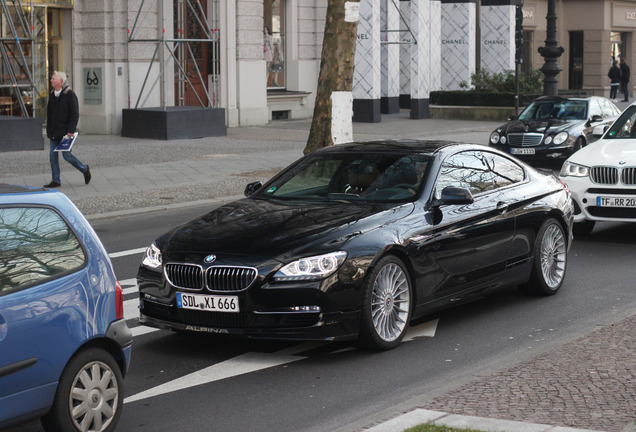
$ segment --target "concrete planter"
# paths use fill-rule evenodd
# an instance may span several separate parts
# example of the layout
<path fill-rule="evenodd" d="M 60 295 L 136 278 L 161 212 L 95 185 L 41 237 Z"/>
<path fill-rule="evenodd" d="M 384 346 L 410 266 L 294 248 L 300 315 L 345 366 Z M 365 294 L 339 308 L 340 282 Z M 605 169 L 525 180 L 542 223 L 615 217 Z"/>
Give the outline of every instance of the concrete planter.
<path fill-rule="evenodd" d="M 162 108 L 122 109 L 122 136 L 126 137 L 158 139 L 164 140 L 185 139 L 227 135 L 225 120 L 225 108 L 206 108 L 190 106 Z"/>
<path fill-rule="evenodd" d="M 0 131 L 2 131 L 2 137 L 0 140 L 0 151 L 5 152 L 11 151 L 34 150 L 40 150 L 44 149 L 44 142 L 41 119 L 37 118 L 27 118 L 11 116 L 0 116 Z"/>

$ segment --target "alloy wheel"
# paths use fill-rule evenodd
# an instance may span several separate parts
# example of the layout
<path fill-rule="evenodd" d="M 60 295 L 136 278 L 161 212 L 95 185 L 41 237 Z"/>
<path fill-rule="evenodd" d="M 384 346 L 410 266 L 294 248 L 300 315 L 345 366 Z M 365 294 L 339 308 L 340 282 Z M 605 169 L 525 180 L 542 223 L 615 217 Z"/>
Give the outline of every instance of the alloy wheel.
<path fill-rule="evenodd" d="M 546 284 L 553 289 L 559 286 L 563 279 L 565 274 L 566 260 L 566 242 L 562 231 L 556 224 L 552 224 L 547 229 L 544 234 L 541 245 L 540 257 L 541 261 L 541 270 Z"/>
<path fill-rule="evenodd" d="M 394 263 L 390 263 L 383 267 L 378 274 L 374 283 L 371 304 L 371 314 L 375 330 L 378 336 L 383 340 L 389 342 L 393 341 L 400 337 L 406 327 L 409 314 L 410 302 L 410 292 L 407 278 L 401 267 Z"/>

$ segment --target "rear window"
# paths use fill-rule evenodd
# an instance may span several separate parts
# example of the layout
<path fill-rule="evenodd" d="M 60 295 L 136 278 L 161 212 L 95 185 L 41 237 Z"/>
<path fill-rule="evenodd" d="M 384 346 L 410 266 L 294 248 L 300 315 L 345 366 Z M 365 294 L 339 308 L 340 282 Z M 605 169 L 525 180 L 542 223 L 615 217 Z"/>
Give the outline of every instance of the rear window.
<path fill-rule="evenodd" d="M 57 277 L 70 273 L 82 267 L 86 261 L 86 256 L 78 239 L 62 217 L 51 208 L 33 207 L 0 207 L 0 294 L 26 287 Z"/>

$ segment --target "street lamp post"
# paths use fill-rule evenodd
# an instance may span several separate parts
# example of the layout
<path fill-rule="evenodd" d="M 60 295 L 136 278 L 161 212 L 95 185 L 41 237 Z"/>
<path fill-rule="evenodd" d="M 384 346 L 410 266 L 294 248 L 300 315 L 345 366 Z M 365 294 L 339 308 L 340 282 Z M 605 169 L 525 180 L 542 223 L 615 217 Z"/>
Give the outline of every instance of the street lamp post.
<path fill-rule="evenodd" d="M 545 62 L 541 70 L 544 75 L 544 95 L 556 96 L 558 92 L 558 81 L 557 76 L 562 69 L 558 65 L 557 60 L 564 51 L 563 47 L 559 46 L 556 37 L 556 0 L 548 0 L 547 29 L 547 37 L 545 41 L 545 46 L 538 48 L 539 53 L 544 57 Z"/>

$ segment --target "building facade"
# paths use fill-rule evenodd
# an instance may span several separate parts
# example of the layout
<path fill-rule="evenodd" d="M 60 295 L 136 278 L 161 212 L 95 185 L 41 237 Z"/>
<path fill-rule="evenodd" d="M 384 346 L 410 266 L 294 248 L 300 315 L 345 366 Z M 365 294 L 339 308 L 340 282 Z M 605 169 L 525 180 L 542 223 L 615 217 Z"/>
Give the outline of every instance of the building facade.
<path fill-rule="evenodd" d="M 86 133 L 115 134 L 121 131 L 123 108 L 199 105 L 224 108 L 227 127 L 265 124 L 273 120 L 312 117 L 328 0 L 159 0 L 151 3 L 140 0 L 36 0 L 28 1 L 0 0 L 0 43 L 0 115 L 44 117 L 50 74 L 55 70 L 66 71 L 80 102 L 80 130 Z M 469 83 L 471 73 L 481 68 L 495 72 L 514 69 L 515 0 L 361 0 L 354 86 L 354 121 L 381 121 L 381 115 L 410 106 L 412 118 L 427 118 L 429 91 L 460 88 L 460 82 Z M 557 40 L 566 49 L 560 60 L 559 88 L 609 95 L 608 69 L 613 59 L 626 58 L 629 65 L 635 57 L 636 1 L 588 0 L 557 0 Z M 526 0 L 523 5 L 524 53 L 523 69 L 540 69 L 544 62 L 537 49 L 546 39 L 547 0 Z"/>

